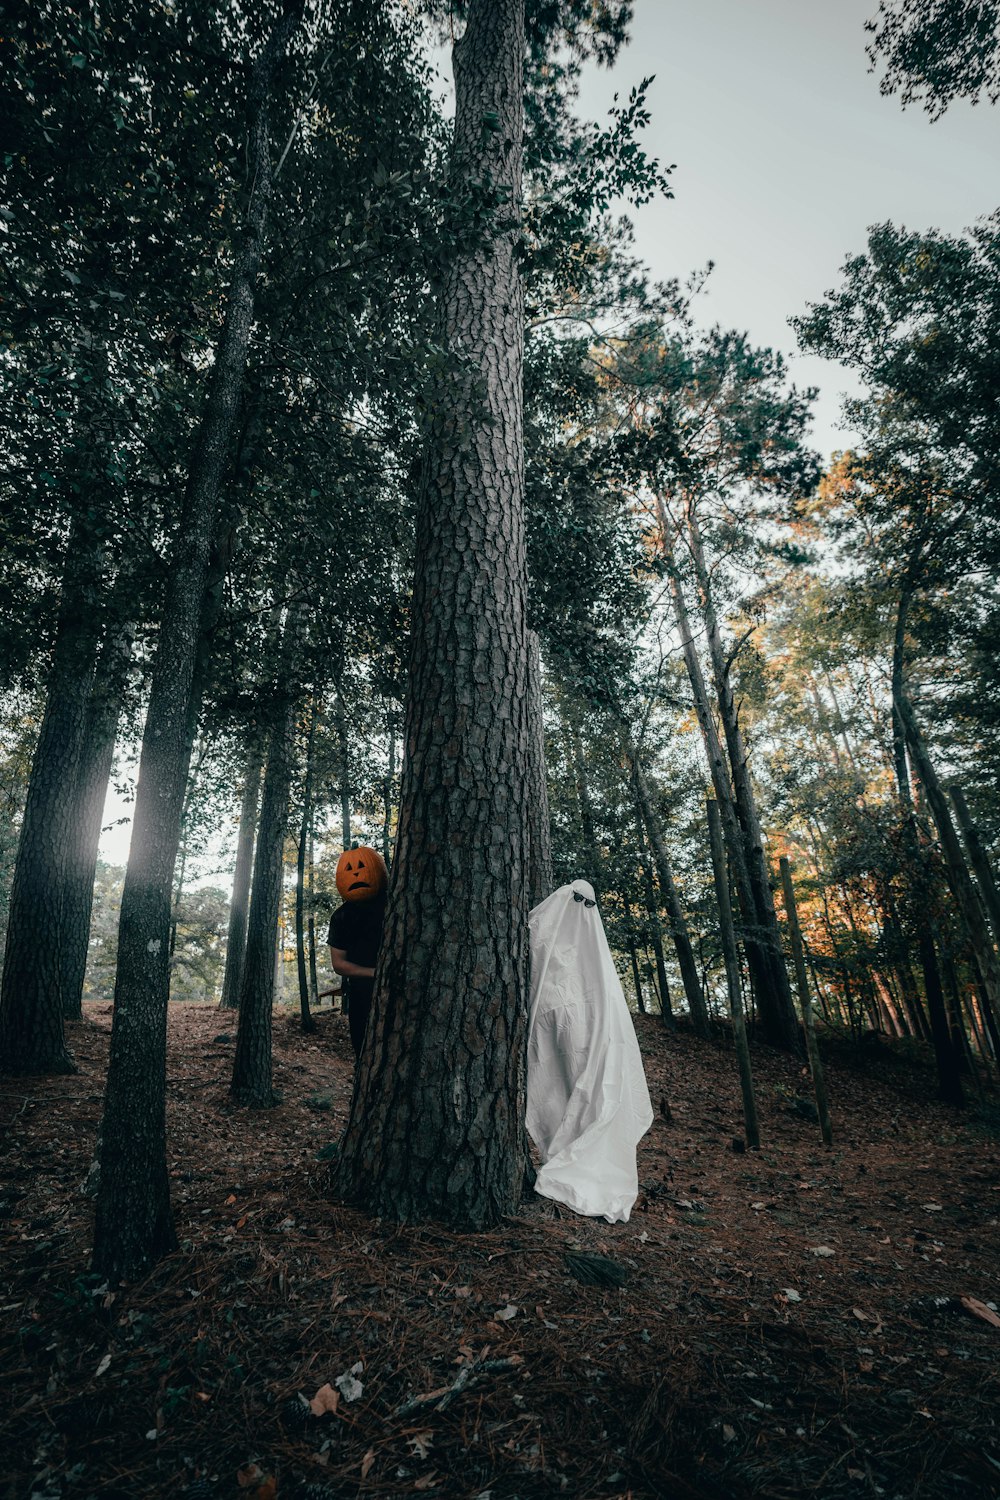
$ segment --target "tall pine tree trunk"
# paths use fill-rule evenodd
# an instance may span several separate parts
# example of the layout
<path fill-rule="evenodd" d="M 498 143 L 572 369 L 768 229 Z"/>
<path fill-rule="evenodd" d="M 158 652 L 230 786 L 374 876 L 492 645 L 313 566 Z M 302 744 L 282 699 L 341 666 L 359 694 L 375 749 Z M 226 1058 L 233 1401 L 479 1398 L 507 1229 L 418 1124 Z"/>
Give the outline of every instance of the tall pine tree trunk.
<path fill-rule="evenodd" d="M 221 1000 L 221 1008 L 235 1011 L 238 1007 L 246 945 L 250 893 L 257 825 L 264 741 L 260 730 L 253 729 L 248 741 L 228 928 L 227 948 Z"/>
<path fill-rule="evenodd" d="M 93 1258 L 94 1270 L 113 1279 L 135 1275 L 175 1244 L 166 1164 L 165 1079 L 171 885 L 179 838 L 190 748 L 191 704 L 220 486 L 229 460 L 242 390 L 271 191 L 267 94 L 300 16 L 288 10 L 278 22 L 251 72 L 248 95 L 248 175 L 250 194 L 241 233 L 233 244 L 233 268 L 224 322 L 173 551 L 141 753 L 132 842 L 121 908 L 113 1029 L 105 1101 Z"/>
<path fill-rule="evenodd" d="M 529 741 L 522 421 L 523 297 L 519 250 L 523 113 L 524 0 L 469 0 L 465 33 L 454 48 L 456 97 L 451 190 L 455 201 L 495 192 L 491 221 L 478 236 L 456 232 L 443 278 L 440 339 L 450 362 L 429 440 L 417 525 L 411 647 L 399 826 L 373 1004 L 341 1159 L 340 1186 L 345 1193 L 396 1219 L 431 1217 L 474 1229 L 496 1222 L 518 1203 L 526 1157 L 524 1106 L 527 1018 L 527 832 L 525 821 Z"/>
<path fill-rule="evenodd" d="M 78 767 L 96 658 L 99 626 L 95 595 L 99 587 L 103 548 L 83 523 L 75 520 L 68 539 L 59 612 L 43 717 L 30 775 L 11 887 L 0 999 L 0 1070 L 19 1075 L 70 1072 L 76 1069 L 64 1045 L 62 922 L 68 851 L 74 847 L 77 819 Z"/>
<path fill-rule="evenodd" d="M 730 672 L 719 628 L 700 531 L 693 507 L 689 505 L 687 514 L 689 543 L 704 621 L 719 718 L 723 728 L 736 811 L 742 832 L 746 863 L 761 946 L 765 956 L 769 983 L 757 991 L 759 1023 L 764 1036 L 772 1045 L 794 1052 L 802 1049 L 764 850 L 762 833 L 750 774 L 749 763 L 730 680 Z"/>

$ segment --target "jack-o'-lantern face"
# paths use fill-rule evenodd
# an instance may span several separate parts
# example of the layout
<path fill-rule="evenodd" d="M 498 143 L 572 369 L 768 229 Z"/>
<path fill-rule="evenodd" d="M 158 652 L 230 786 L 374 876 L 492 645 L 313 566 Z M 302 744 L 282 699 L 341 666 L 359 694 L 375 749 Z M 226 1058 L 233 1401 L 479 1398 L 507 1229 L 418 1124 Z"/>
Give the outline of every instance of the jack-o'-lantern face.
<path fill-rule="evenodd" d="M 339 860 L 336 871 L 336 885 L 343 902 L 357 902 L 370 900 L 382 892 L 386 886 L 388 871 L 382 856 L 371 846 L 359 846 L 343 852 Z"/>

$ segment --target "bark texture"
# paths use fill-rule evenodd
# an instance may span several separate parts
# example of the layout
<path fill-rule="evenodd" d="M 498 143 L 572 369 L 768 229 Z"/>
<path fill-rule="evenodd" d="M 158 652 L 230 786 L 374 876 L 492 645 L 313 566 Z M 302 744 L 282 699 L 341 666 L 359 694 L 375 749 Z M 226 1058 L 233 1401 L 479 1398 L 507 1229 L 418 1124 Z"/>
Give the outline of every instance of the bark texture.
<path fill-rule="evenodd" d="M 457 96 L 451 184 L 461 213 L 441 296 L 442 334 L 450 366 L 430 436 L 418 520 L 400 818 L 372 1014 L 361 1057 L 338 1183 L 343 1192 L 398 1220 L 431 1217 L 463 1227 L 482 1228 L 513 1210 L 519 1199 L 527 1150 L 523 1123 L 526 1038 L 528 857 L 525 815 L 529 734 L 522 422 L 523 296 L 518 254 L 523 116 L 524 0 L 471 0 L 465 33 L 453 49 Z M 471 208 L 487 188 L 496 193 L 487 230 L 473 233 Z"/>
<path fill-rule="evenodd" d="M 98 642 L 95 595 L 100 579 L 101 548 L 78 522 L 68 539 L 60 606 L 42 723 L 32 765 L 12 880 L 0 999 L 0 1069 L 21 1075 L 75 1071 L 63 1037 L 62 918 L 68 851 L 73 845 L 76 815 L 77 773 Z"/>
<path fill-rule="evenodd" d="M 220 485 L 230 457 L 245 371 L 271 188 L 267 101 L 272 80 L 300 17 L 290 10 L 277 23 L 251 73 L 248 96 L 248 201 L 240 238 L 234 245 L 233 268 L 224 321 L 173 553 L 141 753 L 132 841 L 121 910 L 113 1028 L 106 1093 L 93 1257 L 93 1269 L 116 1280 L 135 1275 L 175 1245 L 166 1164 L 165 1115 L 165 1060 L 171 888 L 180 830 L 190 745 L 190 710 Z"/>

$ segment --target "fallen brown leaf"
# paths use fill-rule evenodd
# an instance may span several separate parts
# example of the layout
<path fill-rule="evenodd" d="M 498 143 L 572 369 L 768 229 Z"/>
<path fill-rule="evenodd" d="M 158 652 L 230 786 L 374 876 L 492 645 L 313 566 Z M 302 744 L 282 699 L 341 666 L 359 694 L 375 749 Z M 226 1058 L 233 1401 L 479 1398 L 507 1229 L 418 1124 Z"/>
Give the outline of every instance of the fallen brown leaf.
<path fill-rule="evenodd" d="M 334 1390 L 330 1383 L 326 1383 L 317 1390 L 309 1405 L 314 1416 L 320 1417 L 328 1413 L 336 1413 L 341 1398 L 339 1391 Z"/>
<path fill-rule="evenodd" d="M 970 1296 L 961 1296 L 959 1300 L 961 1304 L 969 1313 L 996 1328 L 1000 1328 L 1000 1316 L 980 1300 Z"/>

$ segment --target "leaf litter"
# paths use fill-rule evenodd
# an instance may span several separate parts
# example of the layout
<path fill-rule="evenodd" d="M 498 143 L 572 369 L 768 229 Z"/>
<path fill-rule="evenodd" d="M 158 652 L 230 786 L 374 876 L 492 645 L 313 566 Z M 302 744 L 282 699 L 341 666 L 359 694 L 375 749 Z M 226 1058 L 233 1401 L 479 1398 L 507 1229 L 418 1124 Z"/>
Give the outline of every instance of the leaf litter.
<path fill-rule="evenodd" d="M 310 1038 L 281 1010 L 275 1016 L 275 1073 L 284 1102 L 250 1118 L 227 1100 L 232 1043 L 214 1042 L 220 1020 L 214 1006 L 170 1006 L 169 1167 L 180 1248 L 139 1282 L 114 1294 L 87 1273 L 93 1202 L 78 1191 L 93 1158 L 111 1007 L 93 1004 L 69 1030 L 81 1072 L 66 1079 L 14 1080 L 0 1100 L 3 1257 L 0 1442 L 8 1456 L 0 1495 L 216 1495 L 258 1500 L 423 1494 L 451 1497 L 724 1500 L 814 1492 L 834 1500 L 864 1492 L 946 1499 L 992 1493 L 1000 1477 L 1000 1382 L 997 1371 L 1000 1178 L 994 1137 L 983 1122 L 931 1103 L 932 1075 L 907 1061 L 847 1067 L 833 1047 L 827 1064 L 837 1132 L 832 1153 L 786 1102 L 802 1085 L 799 1065 L 766 1049 L 754 1048 L 763 1149 L 733 1153 L 740 1126 L 739 1088 L 730 1045 L 665 1034 L 656 1018 L 635 1018 L 654 1096 L 671 1099 L 639 1149 L 640 1199 L 628 1226 L 582 1220 L 536 1197 L 494 1232 L 460 1235 L 440 1227 L 381 1224 L 330 1199 L 327 1169 L 348 1110 L 352 1057 L 344 1021 L 324 1009 Z"/>

